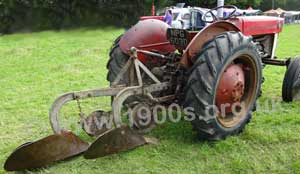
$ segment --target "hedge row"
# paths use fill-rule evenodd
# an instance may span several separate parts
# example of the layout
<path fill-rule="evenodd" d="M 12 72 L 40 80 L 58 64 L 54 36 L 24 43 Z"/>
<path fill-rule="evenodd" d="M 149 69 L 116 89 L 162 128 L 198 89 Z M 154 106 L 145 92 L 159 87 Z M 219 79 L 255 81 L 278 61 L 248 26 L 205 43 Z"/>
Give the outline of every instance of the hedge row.
<path fill-rule="evenodd" d="M 0 0 L 0 33 L 8 33 L 23 30 L 31 30 L 29 31 L 48 29 L 55 29 L 68 28 L 82 26 L 116 25 L 126 27 L 136 22 L 140 15 L 143 15 L 148 8 L 147 3 L 142 0 L 69 0 Z"/>

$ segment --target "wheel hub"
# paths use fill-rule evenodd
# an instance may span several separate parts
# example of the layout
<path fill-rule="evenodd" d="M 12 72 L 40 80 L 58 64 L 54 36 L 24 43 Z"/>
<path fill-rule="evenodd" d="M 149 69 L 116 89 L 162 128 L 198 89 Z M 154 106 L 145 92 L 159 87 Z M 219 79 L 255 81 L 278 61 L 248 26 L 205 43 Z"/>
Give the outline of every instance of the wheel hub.
<path fill-rule="evenodd" d="M 225 109 L 226 113 L 232 112 L 231 111 L 231 107 L 234 103 L 238 103 L 242 100 L 241 99 L 244 94 L 245 82 L 245 78 L 243 69 L 243 65 L 239 64 L 232 64 L 227 67 L 227 68 L 222 75 L 221 80 L 220 78 L 219 85 L 217 91 L 217 93 L 216 104 L 219 109 L 222 108 L 222 105 L 227 106 Z"/>
<path fill-rule="evenodd" d="M 130 114 L 131 120 L 132 122 L 133 120 L 133 129 L 140 133 L 145 133 L 149 132 L 153 129 L 155 128 L 155 124 L 151 111 L 152 111 L 151 107 L 147 104 L 143 103 L 140 103 L 133 107 L 133 108 Z"/>

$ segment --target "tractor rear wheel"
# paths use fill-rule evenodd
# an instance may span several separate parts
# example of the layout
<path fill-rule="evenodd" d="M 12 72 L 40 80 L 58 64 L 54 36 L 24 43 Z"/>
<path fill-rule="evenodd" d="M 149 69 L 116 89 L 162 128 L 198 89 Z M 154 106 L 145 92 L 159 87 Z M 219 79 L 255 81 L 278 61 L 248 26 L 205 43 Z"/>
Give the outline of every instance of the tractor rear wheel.
<path fill-rule="evenodd" d="M 129 59 L 129 56 L 123 53 L 120 47 L 119 42 L 121 38 L 124 35 L 119 35 L 115 40 L 112 46 L 111 47 L 110 52 L 109 54 L 110 58 L 107 64 L 107 71 L 108 69 L 107 79 L 110 83 L 110 85 L 113 83 L 118 74 L 125 65 Z M 124 85 L 128 86 L 129 84 L 129 75 L 127 71 L 121 79 L 118 85 Z M 137 97 L 131 96 L 123 103 L 126 104 L 134 105 L 140 99 Z M 115 97 L 111 97 L 111 102 L 113 102 L 113 98 Z"/>
<path fill-rule="evenodd" d="M 116 38 L 110 50 L 109 57 L 110 55 L 110 58 L 107 64 L 108 73 L 107 75 L 107 79 L 110 83 L 111 85 L 113 81 L 114 81 L 118 74 L 124 66 L 128 60 L 129 58 L 129 56 L 123 53 L 119 45 L 119 42 L 122 36 L 121 34 L 120 36 Z M 125 84 L 126 86 L 129 82 L 129 81 L 127 76 L 125 76 L 121 79 L 120 84 Z"/>
<path fill-rule="evenodd" d="M 260 57 L 254 44 L 251 38 L 245 36 L 239 32 L 227 32 L 220 34 L 210 41 L 206 43 L 204 47 L 197 56 L 193 66 L 189 72 L 189 76 L 187 84 L 184 90 L 185 96 L 184 107 L 190 107 L 194 109 L 196 117 L 192 122 L 193 127 L 198 133 L 200 139 L 211 140 L 218 140 L 223 139 L 230 135 L 238 134 L 250 120 L 252 115 L 252 111 L 254 107 L 260 90 L 262 78 L 261 70 L 262 66 Z"/>

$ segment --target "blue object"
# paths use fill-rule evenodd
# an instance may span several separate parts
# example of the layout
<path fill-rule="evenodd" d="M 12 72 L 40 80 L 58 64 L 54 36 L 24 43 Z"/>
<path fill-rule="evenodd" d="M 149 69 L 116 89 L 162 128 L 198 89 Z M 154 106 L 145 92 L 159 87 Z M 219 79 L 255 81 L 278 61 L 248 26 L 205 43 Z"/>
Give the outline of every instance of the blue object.
<path fill-rule="evenodd" d="M 167 13 L 164 18 L 164 22 L 166 22 L 170 27 L 172 24 L 172 15 L 168 13 Z"/>

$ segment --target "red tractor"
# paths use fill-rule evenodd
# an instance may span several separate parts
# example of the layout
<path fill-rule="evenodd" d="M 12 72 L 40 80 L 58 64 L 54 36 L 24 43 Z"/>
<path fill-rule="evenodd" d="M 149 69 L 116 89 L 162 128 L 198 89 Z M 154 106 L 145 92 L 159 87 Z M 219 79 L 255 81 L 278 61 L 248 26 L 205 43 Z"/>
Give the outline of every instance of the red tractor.
<path fill-rule="evenodd" d="M 146 117 L 141 117 L 141 109 L 153 111 L 156 105 L 170 106 L 175 104 L 184 108 L 189 108 L 193 116 L 190 120 L 200 139 L 213 140 L 220 140 L 232 135 L 240 133 L 251 118 L 257 99 L 261 94 L 261 84 L 263 83 L 262 70 L 265 65 L 275 65 L 288 67 L 283 84 L 283 101 L 290 101 L 297 99 L 299 86 L 298 77 L 300 73 L 299 59 L 276 59 L 275 52 L 278 35 L 282 30 L 284 20 L 276 17 L 256 16 L 235 16 L 236 6 L 220 6 L 207 12 L 201 20 L 212 23 L 199 31 L 169 28 L 167 24 L 159 20 L 153 19 L 144 20 L 139 22 L 115 40 L 110 52 L 110 57 L 107 67 L 108 71 L 107 80 L 111 83 L 109 88 L 98 89 L 67 93 L 57 98 L 50 111 L 50 123 L 55 134 L 32 143 L 26 143 L 13 152 L 5 164 L 5 169 L 9 171 L 40 167 L 54 161 L 62 160 L 81 153 L 88 159 L 95 158 L 134 148 L 143 144 L 153 142 L 141 134 L 151 130 L 156 124 L 150 121 L 147 125 L 139 123 Z M 86 98 L 112 96 L 112 112 L 106 112 L 98 110 L 90 114 L 86 119 L 81 112 L 81 125 L 88 135 L 97 136 L 97 140 L 90 145 L 72 133 L 64 130 L 59 123 L 59 111 L 64 104 L 73 100 L 79 101 Z M 124 105 L 131 110 L 130 120 L 134 120 L 134 124 L 130 126 L 126 125 L 122 117 L 121 111 Z M 231 14 L 223 18 L 215 15 L 214 11 L 225 7 L 233 9 Z M 106 119 L 111 124 L 107 128 L 100 127 L 96 124 Z M 205 21 L 205 15 L 213 16 L 213 21 Z"/>
<path fill-rule="evenodd" d="M 264 80 L 262 76 L 262 70 L 265 65 L 271 65 L 288 66 L 291 59 L 283 60 L 277 60 L 275 54 L 276 46 L 278 35 L 282 30 L 284 23 L 283 18 L 260 16 L 234 16 L 236 9 L 234 6 L 225 6 L 225 7 L 234 9 L 230 15 L 225 18 L 220 19 L 212 12 L 224 7 L 218 7 L 207 12 L 213 16 L 214 21 L 203 21 L 213 23 L 200 31 L 194 31 L 170 28 L 164 23 L 158 20 L 147 20 L 141 21 L 130 29 L 124 35 L 117 39 L 110 53 L 110 59 L 107 66 L 109 72 L 107 78 L 112 83 L 115 79 L 117 75 L 125 65 L 132 53 L 132 47 L 136 48 L 137 53 L 137 57 L 153 74 L 157 78 L 162 82 L 167 82 L 171 85 L 167 90 L 163 90 L 157 97 L 164 97 L 168 95 L 174 95 L 170 102 L 175 102 L 184 107 L 193 107 L 197 118 L 191 121 L 195 130 L 199 133 L 199 137 L 204 139 L 215 140 L 222 139 L 229 135 L 233 135 L 241 132 L 244 126 L 250 121 L 252 113 L 255 109 L 255 103 L 257 99 L 261 94 L 261 85 Z M 286 75 L 286 79 L 291 78 L 291 80 L 285 80 L 283 92 L 283 99 L 290 102 L 294 96 L 291 95 L 293 83 L 297 78 L 292 78 L 295 74 L 294 70 Z M 237 115 L 232 113 L 231 108 L 234 104 L 243 104 L 243 112 Z M 130 78 L 125 78 L 118 84 L 124 84 L 130 86 Z M 295 69 L 298 69 L 298 63 L 295 62 Z M 220 112 L 225 109 L 225 113 Z M 208 114 L 207 112 L 217 112 Z M 298 62 L 298 58 L 294 60 Z M 130 99 L 134 100 L 133 96 Z"/>

